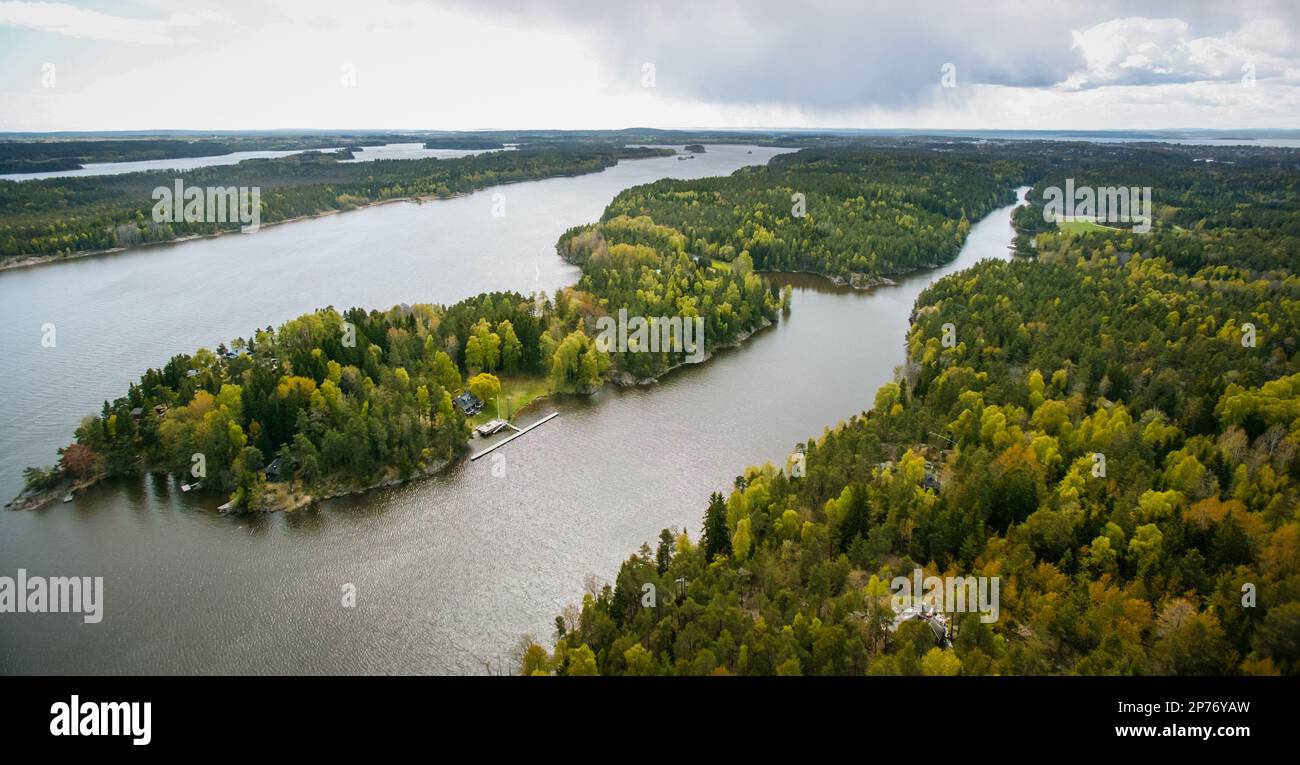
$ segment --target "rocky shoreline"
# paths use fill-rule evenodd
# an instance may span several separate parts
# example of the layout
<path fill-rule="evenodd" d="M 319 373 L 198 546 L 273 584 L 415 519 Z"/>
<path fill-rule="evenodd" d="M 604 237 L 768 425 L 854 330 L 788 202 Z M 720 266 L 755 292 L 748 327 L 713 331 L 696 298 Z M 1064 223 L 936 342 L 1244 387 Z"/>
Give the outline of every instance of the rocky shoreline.
<path fill-rule="evenodd" d="M 620 372 L 611 376 L 610 382 L 620 387 L 637 387 L 655 384 L 663 377 L 679 368 L 707 362 L 719 350 L 738 347 L 754 335 L 776 324 L 765 316 L 762 323 L 753 329 L 741 332 L 732 341 L 714 346 L 712 350 L 707 350 L 701 360 L 697 362 L 691 362 L 681 361 L 668 367 L 656 375 L 649 377 L 639 378 L 626 371 Z"/>
<path fill-rule="evenodd" d="M 396 476 L 390 476 L 367 486 L 328 488 L 316 495 L 279 489 L 285 484 L 275 484 L 268 488 L 275 489 L 264 492 L 255 506 L 240 509 L 235 512 L 292 512 L 328 500 L 346 496 L 363 494 L 374 490 L 396 486 L 435 476 L 464 457 L 462 455 L 456 458 L 440 460 L 427 466 L 406 479 Z"/>
<path fill-rule="evenodd" d="M 894 281 L 882 275 L 876 275 L 870 276 L 865 274 L 854 272 L 846 279 L 842 276 L 829 277 L 831 281 L 839 286 L 847 286 L 856 290 L 869 290 L 881 286 L 888 286 L 895 285 Z"/>
<path fill-rule="evenodd" d="M 870 275 L 859 273 L 851 273 L 848 278 L 838 275 L 830 275 L 819 271 L 801 270 L 786 270 L 774 271 L 756 270 L 757 273 L 767 276 L 794 275 L 818 277 L 827 281 L 835 286 L 865 291 L 884 286 L 893 286 L 897 282 L 884 275 Z M 911 272 L 903 272 L 895 275 L 904 275 Z"/>
<path fill-rule="evenodd" d="M 49 489 L 36 491 L 31 491 L 25 487 L 14 499 L 5 504 L 4 509 L 14 511 L 28 511 L 41 509 L 57 500 L 70 494 L 75 494 L 91 487 L 103 480 L 103 476 L 94 476 L 78 481 L 73 481 L 65 479 Z"/>

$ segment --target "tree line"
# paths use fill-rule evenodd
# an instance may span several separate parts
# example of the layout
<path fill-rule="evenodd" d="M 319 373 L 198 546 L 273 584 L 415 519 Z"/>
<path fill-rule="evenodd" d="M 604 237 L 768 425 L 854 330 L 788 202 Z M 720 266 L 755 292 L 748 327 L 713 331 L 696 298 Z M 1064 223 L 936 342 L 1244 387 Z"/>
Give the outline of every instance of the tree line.
<path fill-rule="evenodd" d="M 577 145 L 490 153 L 451 159 L 438 158 L 344 162 L 345 156 L 311 151 L 275 159 L 253 159 L 233 165 L 100 176 L 0 182 L 0 259 L 24 256 L 49 256 L 110 249 L 239 229 L 239 222 L 155 222 L 153 190 L 161 185 L 170 188 L 177 178 L 187 187 L 260 187 L 260 222 L 266 223 L 346 209 L 390 199 L 414 197 L 446 197 L 500 184 L 557 176 L 597 172 L 625 159 L 672 153 L 666 150 Z"/>
<path fill-rule="evenodd" d="M 1158 205 L 1153 232 L 1104 231 L 1075 235 L 1041 225 L 1041 197 L 1021 215 L 1020 246 L 1033 258 L 984 263 L 941 279 L 919 296 L 908 337 L 908 363 L 876 395 L 873 408 L 800 445 L 802 476 L 788 465 L 751 467 L 707 503 L 700 536 L 669 529 L 626 561 L 613 579 L 556 619 L 553 651 L 535 641 L 522 644 L 518 663 L 523 674 L 1292 674 L 1300 672 L 1300 358 L 1300 292 L 1294 235 L 1300 214 L 1295 172 L 1278 170 L 1276 153 L 1247 154 L 1237 165 L 1198 163 L 1190 150 L 1143 147 L 1088 148 L 1044 161 L 1033 145 L 1024 152 L 1042 184 L 1104 158 L 1179 191 L 1178 204 Z M 1000 618 L 988 625 L 975 613 L 953 613 L 949 648 L 920 619 L 895 624 L 889 581 L 920 567 L 928 575 L 1000 577 Z"/>

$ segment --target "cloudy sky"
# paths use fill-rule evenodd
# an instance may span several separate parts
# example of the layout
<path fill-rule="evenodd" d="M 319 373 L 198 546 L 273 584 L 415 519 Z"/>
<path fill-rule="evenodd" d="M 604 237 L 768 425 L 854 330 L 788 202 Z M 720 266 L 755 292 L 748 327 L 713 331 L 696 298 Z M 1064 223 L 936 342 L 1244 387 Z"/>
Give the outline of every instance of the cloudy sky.
<path fill-rule="evenodd" d="M 347 128 L 416 129 L 686 127 L 778 127 L 1012 129 L 1300 128 L 1300 3 L 1295 0 L 1214 2 L 1090 2 L 823 0 L 431 0 L 255 0 L 0 2 L 0 130 Z"/>

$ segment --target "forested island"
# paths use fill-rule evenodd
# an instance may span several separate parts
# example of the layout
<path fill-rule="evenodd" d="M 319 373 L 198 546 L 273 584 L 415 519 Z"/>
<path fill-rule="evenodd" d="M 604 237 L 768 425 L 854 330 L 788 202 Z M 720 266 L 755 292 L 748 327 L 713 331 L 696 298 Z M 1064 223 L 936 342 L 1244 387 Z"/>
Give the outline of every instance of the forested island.
<path fill-rule="evenodd" d="M 365 131 L 224 131 L 211 133 L 178 131 L 149 132 L 40 134 L 0 133 L 0 174 L 20 174 L 79 169 L 87 164 L 127 162 L 217 156 L 238 152 L 327 150 L 346 147 L 353 149 L 390 143 L 422 143 L 428 148 L 490 150 L 504 148 L 499 140 L 474 134 L 440 135 L 369 130 Z"/>
<path fill-rule="evenodd" d="M 708 500 L 699 537 L 668 529 L 624 563 L 614 580 L 556 619 L 555 649 L 526 642 L 518 658 L 522 674 L 1193 674 L 1294 674 L 1300 671 L 1300 523 L 1296 516 L 1300 458 L 1300 276 L 1300 204 L 1294 152 L 1234 152 L 1234 164 L 1196 162 L 1195 151 L 1170 147 L 1090 147 L 1074 153 L 1057 146 L 1016 150 L 1032 168 L 1035 204 L 1016 214 L 1024 260 L 986 263 L 940 280 L 919 298 L 908 339 L 908 365 L 876 393 L 874 408 L 798 446 L 804 457 L 802 477 L 786 466 L 753 466 Z M 1095 169 L 1111 183 L 1143 182 L 1159 189 L 1153 229 L 1144 235 L 1122 228 L 1043 226 L 1042 189 L 1067 175 Z M 1001 616 L 989 625 L 976 613 L 956 613 L 944 642 L 924 619 L 895 622 L 889 582 L 919 567 L 928 575 L 1001 577 Z M 693 214 L 695 200 L 683 195 L 679 220 Z M 647 584 L 659 594 L 653 606 L 644 605 Z"/>
<path fill-rule="evenodd" d="M 305 152 L 276 159 L 254 159 L 231 165 L 113 175 L 21 181 L 0 181 L 0 267 L 62 257 L 239 230 L 240 221 L 220 222 L 154 221 L 155 188 L 171 188 L 178 179 L 187 187 L 260 188 L 260 223 L 265 224 L 349 209 L 390 200 L 427 197 L 442 198 L 504 183 L 597 172 L 625 159 L 669 155 L 670 149 L 627 148 L 590 144 L 570 144 L 446 159 L 430 158 L 351 163 L 348 153 Z"/>
<path fill-rule="evenodd" d="M 887 193 L 880 167 L 897 167 L 901 157 L 861 148 L 828 155 L 807 150 L 777 177 L 743 171 L 731 176 L 734 201 L 708 193 L 690 197 L 693 219 L 674 215 L 664 183 L 630 189 L 612 203 L 600 223 L 566 231 L 556 248 L 583 271 L 578 284 L 553 296 L 500 293 L 476 296 L 452 306 L 414 305 L 379 311 L 324 309 L 221 347 L 174 357 L 82 424 L 57 466 L 27 470 L 27 489 L 18 507 L 50 501 L 67 488 L 97 479 L 151 470 L 192 477 L 194 454 L 203 454 L 205 487 L 228 494 L 233 506 L 265 510 L 297 507 L 323 498 L 433 472 L 465 453 L 470 422 L 452 400 L 466 390 L 487 402 L 502 394 L 511 412 L 548 393 L 592 392 L 608 381 L 625 385 L 647 383 L 689 360 L 689 348 L 601 348 L 597 343 L 601 319 L 619 315 L 702 321 L 704 332 L 698 361 L 774 323 L 789 301 L 755 271 L 785 268 L 781 240 L 764 238 L 764 223 L 785 234 L 823 241 L 821 211 L 859 204 L 859 190 L 872 182 L 878 216 L 841 217 L 837 226 L 855 241 L 870 241 L 881 217 L 922 216 L 921 206 L 908 195 Z M 952 259 L 969 227 L 929 217 L 890 238 L 911 260 L 880 259 L 879 265 L 895 270 Z M 978 211 L 1007 199 L 986 178 L 1002 169 L 1002 161 L 975 158 L 946 189 Z M 785 185 L 794 177 L 818 189 L 811 215 L 790 220 L 772 211 L 765 200 L 788 195 Z M 896 183 L 911 183 L 949 160 L 927 152 L 913 152 L 908 168 L 896 171 Z M 834 276 L 829 258 L 800 264 Z M 497 413 L 495 405 L 477 417 L 480 422 Z M 736 225 L 748 226 L 749 236 L 735 234 Z"/>
<path fill-rule="evenodd" d="M 761 271 L 812 272 L 858 286 L 869 286 L 885 276 L 943 264 L 957 255 L 973 220 L 1014 200 L 1013 187 L 1027 180 L 1027 166 L 1010 158 L 974 154 L 955 156 L 908 148 L 881 148 L 870 151 L 852 146 L 810 149 L 773 158 L 767 165 L 747 168 L 728 176 L 685 181 L 665 180 L 621 192 L 607 209 L 599 225 L 571 231 L 567 258 L 582 260 L 590 246 L 583 235 L 621 227 L 627 219 L 648 218 L 679 233 L 688 251 L 720 268 L 744 261 Z"/>
<path fill-rule="evenodd" d="M 517 657 L 524 674 L 1295 674 L 1300 668 L 1300 525 L 1296 517 L 1300 434 L 1300 201 L 1293 150 L 929 140 L 812 148 L 721 178 L 651 183 L 619 193 L 597 223 L 566 231 L 556 249 L 583 270 L 579 283 L 552 296 L 492 292 L 450 306 L 412 305 L 381 311 L 323 309 L 216 349 L 175 357 L 83 423 L 56 467 L 28 470 L 29 497 L 104 478 L 157 469 L 190 478 L 195 453 L 205 455 L 204 489 L 247 509 L 278 509 L 434 471 L 463 455 L 473 419 L 453 403 L 462 390 L 522 407 L 536 396 L 648 381 L 686 361 L 682 352 L 606 352 L 595 343 L 597 320 L 616 314 L 697 316 L 706 321 L 705 353 L 742 340 L 777 319 L 788 302 L 758 272 L 808 271 L 862 286 L 891 274 L 951 261 L 973 221 L 1012 198 L 1012 186 L 1031 185 L 1030 204 L 1016 212 L 1018 260 L 986 263 L 939 280 L 918 299 L 907 340 L 909 362 L 875 396 L 875 407 L 795 447 L 806 467 L 753 466 L 704 504 L 702 535 L 668 529 L 624 563 L 614 580 L 556 619 L 553 649 L 531 641 Z M 944 641 L 921 619 L 896 624 L 887 583 L 920 567 L 926 574 L 1001 578 L 1001 619 L 986 625 L 976 613 L 956 614 Z M 1145 234 L 1124 223 L 1055 224 L 1044 221 L 1045 192 L 1070 178 L 1079 184 L 1155 186 L 1152 227 Z M 642 605 L 647 583 L 659 593 L 653 608 Z"/>
<path fill-rule="evenodd" d="M 423 148 L 432 149 L 477 150 L 485 151 L 505 149 L 505 144 L 499 141 L 481 138 L 467 137 L 445 137 L 426 140 Z"/>
<path fill-rule="evenodd" d="M 332 136 L 264 136 L 193 137 L 189 138 L 153 136 L 110 138 L 67 138 L 36 140 L 0 140 L 0 173 L 9 174 L 46 172 L 79 169 L 86 164 L 216 156 L 242 151 L 323 149 L 339 145 L 339 139 Z"/>
<path fill-rule="evenodd" d="M 682 363 L 686 350 L 645 353 L 602 349 L 595 343 L 595 326 L 617 291 L 597 295 L 582 288 L 593 274 L 600 284 L 631 278 L 643 287 L 622 306 L 641 315 L 659 315 L 662 309 L 693 311 L 707 322 L 706 350 L 730 343 L 776 317 L 781 298 L 755 275 L 734 271 L 704 273 L 681 253 L 631 249 L 625 253 L 616 249 L 611 261 L 592 264 L 579 287 L 562 290 L 555 295 L 483 294 L 448 307 L 421 304 L 378 311 L 323 309 L 218 348 L 174 357 L 160 369 L 150 370 L 121 398 L 105 403 L 101 415 L 85 419 L 56 466 L 26 470 L 26 488 L 13 505 L 25 509 L 51 501 L 70 487 L 145 471 L 167 471 L 194 481 L 195 454 L 202 455 L 202 482 L 209 490 L 225 493 L 232 507 L 259 510 L 293 509 L 325 498 L 433 473 L 466 452 L 471 420 L 452 400 L 466 390 L 487 403 L 504 394 L 513 410 L 549 393 L 591 393 L 622 370 L 655 376 Z M 481 423 L 500 411 L 489 407 L 473 421 Z"/>

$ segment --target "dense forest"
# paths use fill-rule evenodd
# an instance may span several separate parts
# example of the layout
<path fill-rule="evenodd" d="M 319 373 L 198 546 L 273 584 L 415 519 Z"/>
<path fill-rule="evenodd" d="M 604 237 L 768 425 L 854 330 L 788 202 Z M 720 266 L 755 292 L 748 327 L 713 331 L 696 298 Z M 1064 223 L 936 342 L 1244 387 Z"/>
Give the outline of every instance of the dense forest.
<path fill-rule="evenodd" d="M 56 467 L 27 471 L 32 490 L 70 479 L 159 469 L 189 476 L 195 452 L 205 455 L 208 485 L 248 508 L 268 508 L 434 470 L 464 453 L 469 422 L 452 401 L 464 389 L 486 399 L 518 377 L 544 377 L 550 391 L 590 392 L 611 378 L 624 383 L 655 376 L 686 360 L 681 352 L 608 351 L 596 343 L 597 322 L 622 310 L 641 316 L 700 316 L 707 351 L 740 340 L 774 320 L 787 302 L 756 273 L 763 268 L 874 275 L 948 260 L 959 248 L 971 221 L 1005 201 L 1013 184 L 1032 184 L 1031 204 L 1015 214 L 1021 259 L 987 262 L 938 281 L 919 296 L 907 341 L 909 362 L 876 394 L 873 408 L 797 446 L 801 466 L 754 466 L 708 500 L 700 536 L 669 529 L 626 561 L 614 580 L 556 619 L 554 650 L 530 641 L 518 657 L 524 674 L 1271 674 L 1300 672 L 1300 361 L 1299 190 L 1293 152 L 1209 150 L 1184 147 L 920 142 L 916 146 L 818 147 L 721 179 L 657 182 L 620 193 L 597 224 L 566 231 L 556 248 L 583 270 L 579 283 L 552 296 L 493 292 L 448 306 L 398 306 L 386 312 L 324 309 L 217 349 L 176 357 L 83 423 Z M 987 624 L 975 613 L 954 613 L 943 640 L 922 620 L 895 622 L 888 583 L 919 568 L 932 575 L 999 577 L 1000 618 Z M 1153 229 L 1047 224 L 1043 190 L 1067 177 L 1081 183 L 1155 187 Z M 791 214 L 794 193 L 806 194 L 806 216 Z M 263 468 L 277 458 L 283 477 L 269 481 Z M 646 606 L 646 584 L 659 596 Z"/>
<path fill-rule="evenodd" d="M 22 181 L 0 181 L 0 260 L 22 256 L 59 255 L 116 248 L 238 229 L 239 222 L 154 222 L 152 191 L 159 186 L 170 188 L 178 178 L 188 187 L 260 187 L 260 222 L 264 224 L 387 200 L 411 197 L 445 197 L 503 183 L 596 172 L 622 159 L 670 154 L 672 150 L 627 148 L 577 144 L 445 159 L 380 160 L 362 163 L 342 162 L 344 154 L 307 152 L 276 159 L 252 159 L 234 165 L 113 175 Z"/>
<path fill-rule="evenodd" d="M 486 151 L 503 149 L 506 145 L 498 141 L 487 139 L 467 137 L 462 138 L 452 137 L 444 137 L 426 140 L 423 144 L 425 148 L 435 149 L 479 150 Z"/>
<path fill-rule="evenodd" d="M 268 136 L 243 136 L 179 138 L 150 137 L 38 140 L 0 140 L 0 173 L 8 174 L 45 172 L 77 169 L 86 164 L 213 156 L 242 151 L 322 149 L 341 145 L 338 138 L 319 136 Z"/>
<path fill-rule="evenodd" d="M 904 272 L 948 262 L 958 253 L 972 220 L 1014 200 L 1012 188 L 1026 180 L 1026 167 L 1015 159 L 884 148 L 868 152 L 857 146 L 812 149 L 773 158 L 766 166 L 745 168 L 729 176 L 686 181 L 665 180 L 621 192 L 603 215 L 603 226 L 623 218 L 646 218 L 681 233 L 685 248 L 700 257 L 727 265 L 745 258 L 759 271 L 809 271 L 863 284 L 880 275 Z"/>
<path fill-rule="evenodd" d="M 507 292 L 480 295 L 449 307 L 430 305 L 398 306 L 386 312 L 324 308 L 219 348 L 174 357 L 161 369 L 151 369 L 123 397 L 105 405 L 99 416 L 86 418 L 55 469 L 28 469 L 28 484 L 36 488 L 67 477 L 126 475 L 154 468 L 192 477 L 194 454 L 203 454 L 203 476 L 211 488 L 230 493 L 235 505 L 270 509 L 291 503 L 293 493 L 307 499 L 434 470 L 464 452 L 468 428 L 463 412 L 452 404 L 454 394 L 497 380 L 496 374 L 557 373 L 561 388 L 582 388 L 607 365 L 580 330 L 577 306 L 563 293 L 554 302 Z M 278 457 L 288 483 L 268 487 L 264 468 Z"/>
<path fill-rule="evenodd" d="M 274 508 L 434 470 L 465 452 L 466 421 L 451 399 L 466 389 L 485 399 L 523 379 L 544 379 L 546 392 L 591 392 L 609 380 L 626 384 L 652 379 L 680 364 L 738 342 L 776 320 L 787 300 L 756 273 L 751 253 L 742 250 L 728 261 L 716 261 L 707 241 L 715 233 L 700 222 L 690 227 L 691 238 L 646 216 L 607 212 L 602 223 L 565 232 L 556 248 L 583 269 L 578 284 L 553 296 L 482 295 L 449 307 L 420 305 L 381 312 L 322 310 L 216 350 L 175 357 L 83 424 L 57 466 L 27 470 L 29 490 L 48 490 L 66 480 L 158 469 L 188 475 L 193 454 L 203 453 L 209 488 L 228 491 L 237 506 Z M 646 318 L 655 332 L 661 320 L 698 318 L 704 326 L 702 355 L 685 346 L 606 348 L 599 343 L 601 319 L 622 314 Z M 817 188 L 877 184 L 880 167 L 929 167 L 929 156 L 873 158 L 861 149 L 828 157 L 814 153 L 803 175 L 834 177 Z M 878 218 L 845 216 L 839 226 L 858 242 L 858 227 L 877 227 Z M 915 250 L 927 230 L 916 226 L 892 237 L 902 247 Z M 276 458 L 290 481 L 267 487 L 263 469 Z M 762 221 L 766 204 L 757 192 L 745 198 L 754 208 L 740 217 Z M 482 157 L 492 167 L 528 151 Z M 954 254 L 968 226 L 950 227 Z M 352 347 L 342 342 L 348 324 L 357 330 Z M 660 183 L 627 192 L 620 199 L 659 187 Z M 734 176 L 739 190 L 750 177 L 743 172 Z M 560 156 L 589 158 L 591 150 Z"/>
<path fill-rule="evenodd" d="M 191 476 L 193 455 L 202 453 L 207 487 L 229 493 L 234 505 L 256 509 L 293 507 L 321 497 L 433 471 L 466 452 L 467 421 L 452 399 L 466 390 L 487 401 L 515 382 L 544 380 L 544 392 L 590 393 L 612 378 L 625 383 L 656 376 L 684 362 L 691 349 L 665 347 L 655 351 L 599 347 L 599 320 L 623 312 L 646 317 L 698 317 L 704 322 L 703 353 L 740 339 L 776 319 L 782 297 L 748 268 L 706 268 L 685 251 L 677 233 L 642 219 L 605 227 L 598 251 L 584 262 L 580 283 L 553 296 L 497 293 L 476 296 L 449 307 L 430 305 L 400 306 L 385 312 L 323 309 L 218 348 L 174 357 L 160 369 L 149 370 L 125 396 L 105 404 L 99 416 L 86 418 L 56 466 L 26 470 L 28 491 L 50 491 L 68 482 L 156 469 Z M 277 458 L 285 481 L 267 482 L 264 470 Z"/>
<path fill-rule="evenodd" d="M 164 132 L 160 133 L 81 133 L 42 135 L 9 133 L 0 138 L 0 174 L 18 174 L 77 169 L 86 164 L 217 156 L 236 152 L 324 150 L 401 143 L 424 143 L 427 148 L 500 150 L 504 145 L 494 134 L 460 133 L 451 134 L 399 133 L 388 131 L 281 131 L 259 132 L 227 131 L 214 133 Z M 540 137 L 528 143 L 542 145 L 550 140 Z"/>
<path fill-rule="evenodd" d="M 747 255 L 725 268 L 716 268 L 687 248 L 688 242 L 681 233 L 644 216 L 635 218 L 619 217 L 599 226 L 571 230 L 562 237 L 558 249 L 584 269 L 577 290 L 592 318 L 602 315 L 616 316 L 620 310 L 651 320 L 651 332 L 661 332 L 657 320 L 675 317 L 704 319 L 704 354 L 739 341 L 774 321 L 783 299 L 756 273 Z M 610 348 L 615 379 L 626 382 L 655 377 L 685 360 L 684 348 L 673 352 L 662 347 L 656 352 L 631 347 L 626 353 Z"/>
<path fill-rule="evenodd" d="M 653 376 L 681 362 L 685 352 L 636 353 L 603 350 L 595 341 L 597 318 L 607 315 L 610 298 L 570 287 L 554 296 L 486 293 L 448 307 L 422 304 L 377 311 L 323 309 L 217 348 L 174 357 L 160 369 L 151 369 L 121 398 L 105 403 L 101 415 L 85 419 L 56 466 L 26 470 L 28 491 L 46 491 L 68 482 L 161 469 L 185 477 L 193 476 L 193 454 L 203 454 L 203 476 L 210 489 L 227 492 L 235 505 L 253 509 L 289 508 L 323 496 L 434 471 L 466 452 L 467 420 L 452 398 L 466 390 L 487 401 L 514 379 L 543 377 L 548 391 L 590 393 L 621 369 Z M 608 267 L 592 266 L 601 281 L 642 271 L 665 275 L 652 285 L 646 273 L 632 308 L 697 305 L 710 326 L 736 331 L 772 314 L 779 299 L 756 275 L 728 272 L 701 277 L 692 259 L 631 248 L 623 260 L 618 245 Z M 742 292 L 757 306 L 751 312 L 737 297 L 738 315 L 713 298 Z M 264 469 L 278 457 L 286 481 L 268 485 Z"/>
<path fill-rule="evenodd" d="M 812 271 L 862 284 L 862 277 L 905 271 L 950 260 L 958 252 L 969 230 L 968 212 L 976 217 L 1015 198 L 1010 185 L 1024 181 L 1024 168 L 1004 158 L 964 157 L 958 160 L 931 152 L 885 149 L 865 151 L 860 147 L 813 149 L 774 158 L 768 166 L 744 168 L 726 177 L 686 181 L 665 180 L 624 190 L 607 208 L 599 223 L 569 229 L 556 245 L 561 256 L 584 269 L 578 292 L 596 297 L 591 311 L 611 315 L 621 308 L 643 317 L 699 316 L 705 319 L 706 351 L 735 343 L 773 322 L 782 303 L 756 271 Z M 611 353 L 614 377 L 627 382 L 654 377 L 681 361 L 680 354 L 639 352 Z M 806 198 L 806 214 L 795 215 L 791 203 L 797 188 Z"/>
<path fill-rule="evenodd" d="M 1028 260 L 988 262 L 940 280 L 919 297 L 908 341 L 908 364 L 876 394 L 874 408 L 800 445 L 803 475 L 781 466 L 752 467 L 708 502 L 700 537 L 668 530 L 625 562 L 614 580 L 556 619 L 555 649 L 525 642 L 518 660 L 523 674 L 1300 674 L 1300 521 L 1296 516 L 1300 470 L 1300 278 L 1295 274 L 1300 200 L 1294 156 L 1256 155 L 1234 165 L 1197 162 L 1187 149 L 1107 147 L 1038 164 L 1038 186 L 1108 161 L 1158 192 L 1152 233 L 1102 229 L 1073 233 L 1042 225 L 1041 200 L 1017 215 Z M 921 566 L 930 575 L 1000 577 L 1000 618 L 990 625 L 973 613 L 953 613 L 945 642 L 921 619 L 894 622 L 889 582 Z M 647 584 L 659 594 L 652 606 L 644 599 Z"/>

